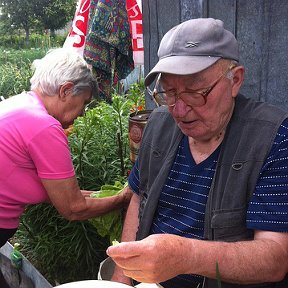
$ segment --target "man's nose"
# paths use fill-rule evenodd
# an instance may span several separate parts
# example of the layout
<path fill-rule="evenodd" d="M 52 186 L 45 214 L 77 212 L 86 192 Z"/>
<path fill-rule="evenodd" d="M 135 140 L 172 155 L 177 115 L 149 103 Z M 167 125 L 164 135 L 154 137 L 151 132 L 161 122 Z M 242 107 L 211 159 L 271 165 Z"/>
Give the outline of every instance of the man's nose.
<path fill-rule="evenodd" d="M 175 104 L 171 109 L 172 109 L 172 114 L 173 116 L 178 118 L 179 117 L 183 117 L 192 109 L 179 97 L 177 97 Z"/>

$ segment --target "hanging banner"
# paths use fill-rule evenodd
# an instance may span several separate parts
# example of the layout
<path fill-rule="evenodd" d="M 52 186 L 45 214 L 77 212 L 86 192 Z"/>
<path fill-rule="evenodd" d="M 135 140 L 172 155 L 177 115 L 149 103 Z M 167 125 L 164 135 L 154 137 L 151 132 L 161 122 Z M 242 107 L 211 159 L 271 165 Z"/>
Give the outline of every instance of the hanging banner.
<path fill-rule="evenodd" d="M 67 48 L 68 47 L 72 47 L 76 49 L 82 56 L 83 54 L 84 48 L 87 30 L 89 15 L 90 4 L 90 0 L 79 0 L 76 10 L 72 25 L 72 27 L 67 37 L 63 46 L 63 47 Z"/>
<path fill-rule="evenodd" d="M 126 3 L 129 21 L 130 27 L 130 31 L 132 38 L 133 58 L 135 66 L 136 65 L 140 65 L 144 64 L 144 49 L 143 40 L 142 19 L 142 14 L 140 9 L 141 5 L 141 1 L 139 0 L 126 0 Z M 137 4 L 139 3 L 140 5 Z"/>
<path fill-rule="evenodd" d="M 141 13 L 142 15 L 142 0 L 136 0 L 137 3 L 139 8 L 140 8 Z"/>

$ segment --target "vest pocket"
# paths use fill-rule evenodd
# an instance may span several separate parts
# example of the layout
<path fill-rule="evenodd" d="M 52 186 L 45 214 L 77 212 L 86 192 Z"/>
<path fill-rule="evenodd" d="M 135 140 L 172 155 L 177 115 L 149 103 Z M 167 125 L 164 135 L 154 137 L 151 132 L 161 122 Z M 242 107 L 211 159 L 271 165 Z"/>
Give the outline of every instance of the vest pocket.
<path fill-rule="evenodd" d="M 244 240 L 248 240 L 253 238 L 253 231 L 246 229 L 246 220 L 247 206 L 239 208 L 236 208 L 232 210 L 214 210 L 212 214 L 211 223 L 211 227 L 213 231 L 213 239 L 216 240 L 235 241 Z"/>

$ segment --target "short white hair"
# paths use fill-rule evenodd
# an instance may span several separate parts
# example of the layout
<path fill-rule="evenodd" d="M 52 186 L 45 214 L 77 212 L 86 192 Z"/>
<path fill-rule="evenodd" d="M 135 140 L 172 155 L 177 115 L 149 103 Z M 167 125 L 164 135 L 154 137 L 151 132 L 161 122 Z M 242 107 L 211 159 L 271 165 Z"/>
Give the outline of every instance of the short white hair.
<path fill-rule="evenodd" d="M 93 97 L 98 97 L 98 87 L 97 82 L 89 66 L 80 54 L 71 49 L 62 48 L 58 48 L 49 51 L 42 59 L 38 59 L 34 61 L 32 67 L 34 70 L 34 74 L 30 80 L 31 86 L 31 90 L 39 89 L 44 95 L 51 96 L 56 95 L 59 91 L 60 87 L 66 82 L 74 82 L 74 87 L 72 93 L 75 95 L 84 90 L 90 87 Z"/>

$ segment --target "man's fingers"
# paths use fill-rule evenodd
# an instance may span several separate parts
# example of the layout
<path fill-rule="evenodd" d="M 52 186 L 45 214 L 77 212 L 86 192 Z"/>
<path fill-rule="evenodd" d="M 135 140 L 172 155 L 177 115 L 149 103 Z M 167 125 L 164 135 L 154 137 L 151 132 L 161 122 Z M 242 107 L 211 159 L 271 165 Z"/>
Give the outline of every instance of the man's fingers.
<path fill-rule="evenodd" d="M 113 258 L 115 257 L 119 258 L 120 257 L 127 259 L 126 258 L 138 256 L 141 254 L 140 249 L 138 242 L 123 242 L 116 245 L 108 247 L 108 248 L 106 251 L 107 255 Z"/>
<path fill-rule="evenodd" d="M 138 256 L 125 258 L 116 256 L 116 257 L 113 258 L 114 261 L 117 265 L 118 266 L 123 269 L 131 271 L 140 271 L 139 265 L 139 261 L 140 261 Z"/>

